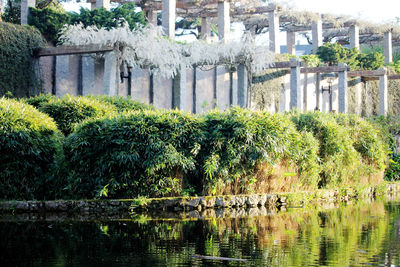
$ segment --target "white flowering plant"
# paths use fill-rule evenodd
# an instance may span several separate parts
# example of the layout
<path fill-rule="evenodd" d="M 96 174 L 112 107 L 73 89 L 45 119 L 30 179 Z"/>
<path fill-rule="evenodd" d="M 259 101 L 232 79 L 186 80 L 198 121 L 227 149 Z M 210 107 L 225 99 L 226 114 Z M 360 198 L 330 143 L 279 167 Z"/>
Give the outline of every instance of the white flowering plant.
<path fill-rule="evenodd" d="M 208 44 L 204 41 L 197 41 L 187 44 L 178 43 L 164 36 L 161 31 L 150 25 L 132 30 L 126 25 L 108 30 L 104 28 L 98 28 L 95 26 L 85 27 L 81 25 L 69 25 L 64 27 L 60 40 L 63 45 L 106 45 L 113 46 L 118 45 L 120 53 L 120 59 L 124 61 L 130 66 L 134 67 L 149 68 L 154 73 L 158 73 L 167 78 L 173 77 L 183 68 L 191 68 L 195 66 L 208 65 L 218 65 L 225 64 L 230 65 L 245 64 L 250 71 L 254 73 L 265 69 L 274 60 L 274 54 L 268 50 L 268 47 L 256 46 L 254 40 L 249 34 L 245 34 L 239 42 L 230 42 L 226 44 L 221 42 Z"/>

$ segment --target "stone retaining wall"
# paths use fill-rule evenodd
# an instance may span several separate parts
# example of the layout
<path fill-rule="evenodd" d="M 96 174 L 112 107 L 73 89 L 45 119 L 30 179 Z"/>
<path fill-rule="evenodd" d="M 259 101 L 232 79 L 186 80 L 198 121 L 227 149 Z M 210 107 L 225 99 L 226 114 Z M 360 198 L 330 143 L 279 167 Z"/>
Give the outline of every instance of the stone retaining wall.
<path fill-rule="evenodd" d="M 330 202 L 347 201 L 358 198 L 369 198 L 379 195 L 393 195 L 400 192 L 400 183 L 391 183 L 362 189 L 346 188 L 335 190 L 319 190 L 312 192 L 305 192 L 285 193 L 258 195 L 215 196 L 197 197 L 183 197 L 169 198 L 147 199 L 101 200 L 74 200 L 40 201 L 8 201 L 0 202 L 0 212 L 6 213 L 39 212 L 56 212 L 79 213 L 94 213 L 111 214 L 128 212 L 153 211 L 184 212 L 194 211 L 219 210 L 228 209 L 247 210 L 253 208 L 272 207 L 301 206 L 315 201 Z"/>

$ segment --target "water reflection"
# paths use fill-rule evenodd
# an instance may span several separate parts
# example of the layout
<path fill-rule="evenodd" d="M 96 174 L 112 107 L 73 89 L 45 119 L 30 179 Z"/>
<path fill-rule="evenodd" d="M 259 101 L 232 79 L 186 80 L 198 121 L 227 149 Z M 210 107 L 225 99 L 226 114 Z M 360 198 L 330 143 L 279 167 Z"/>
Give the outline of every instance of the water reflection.
<path fill-rule="evenodd" d="M 400 265 L 400 204 L 396 202 L 373 202 L 355 204 L 332 209 L 316 208 L 294 209 L 269 215 L 237 218 L 212 218 L 204 220 L 148 220 L 145 216 L 138 220 L 130 220 L 83 222 L 72 221 L 52 222 L 0 222 L 0 266 L 204 266 L 217 266 L 221 265 L 236 266 L 359 266 L 370 265 L 383 266 Z M 249 262 L 232 262 L 197 258 L 192 255 L 203 255 L 243 259 Z"/>

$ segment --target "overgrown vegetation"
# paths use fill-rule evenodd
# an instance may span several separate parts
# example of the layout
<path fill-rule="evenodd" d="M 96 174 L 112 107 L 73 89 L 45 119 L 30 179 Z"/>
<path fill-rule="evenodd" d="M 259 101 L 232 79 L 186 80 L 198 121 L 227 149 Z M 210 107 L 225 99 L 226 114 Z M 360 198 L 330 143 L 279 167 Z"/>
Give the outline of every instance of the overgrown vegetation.
<path fill-rule="evenodd" d="M 36 97 L 25 99 L 26 102 L 36 107 L 41 111 L 49 115 L 57 123 L 58 127 L 63 134 L 67 136 L 72 132 L 76 124 L 84 121 L 85 119 L 99 117 L 116 112 L 116 108 L 111 104 L 99 101 L 94 98 L 80 97 L 75 97 L 68 95 L 61 98 L 48 95 L 40 95 Z"/>
<path fill-rule="evenodd" d="M 29 24 L 36 27 L 46 38 L 50 42 L 57 43 L 63 28 L 66 25 L 82 24 L 86 27 L 91 26 L 95 26 L 99 28 L 104 27 L 108 29 L 121 26 L 125 23 L 128 23 L 130 29 L 134 29 L 141 25 L 145 25 L 146 21 L 143 12 L 136 12 L 134 3 L 127 3 L 114 8 L 109 11 L 104 8 L 98 8 L 91 10 L 81 7 L 80 12 L 79 13 L 73 12 L 67 12 L 62 9 L 57 9 L 50 6 L 43 8 L 30 8 L 31 13 L 29 20 Z"/>
<path fill-rule="evenodd" d="M 384 57 L 382 53 L 376 51 L 372 51 L 368 53 L 360 53 L 357 48 L 351 48 L 353 49 L 346 48 L 339 44 L 335 43 L 326 43 L 319 47 L 316 54 L 320 59 L 321 61 L 330 65 L 336 65 L 339 63 L 345 63 L 349 66 L 351 70 L 375 70 L 380 68 L 384 66 Z"/>
<path fill-rule="evenodd" d="M 33 56 L 35 50 L 45 46 L 45 41 L 39 31 L 31 27 L 18 25 L 9 23 L 0 22 L 0 96 L 4 95 L 8 92 L 10 92 L 17 97 L 29 96 L 37 94 L 40 92 L 40 84 L 35 75 Z"/>
<path fill-rule="evenodd" d="M 66 137 L 60 155 L 54 147 L 49 165 L 55 166 L 56 175 L 52 172 L 40 175 L 39 187 L 51 181 L 54 185 L 48 195 L 4 194 L 0 198 L 44 198 L 53 197 L 76 198 L 95 198 L 100 197 L 117 198 L 209 194 L 263 193 L 275 191 L 287 191 L 333 187 L 382 180 L 388 152 L 387 146 L 383 142 L 387 129 L 353 115 L 338 115 L 315 112 L 303 114 L 295 113 L 286 114 L 250 111 L 238 108 L 233 108 L 223 112 L 214 110 L 204 115 L 193 115 L 179 111 L 155 110 L 151 107 L 118 97 L 78 97 L 66 96 L 60 99 L 48 94 L 22 100 L 50 115 Z M 14 100 L 3 99 L 3 103 L 11 103 L 25 112 L 14 119 L 19 122 L 19 116 L 29 116 L 25 110 L 30 114 L 40 114 L 45 118 L 49 118 L 32 107 Z M 5 152 L 11 164 L 19 164 L 19 159 L 9 152 Z M 36 153 L 35 144 L 24 142 L 24 149 Z M 54 136 L 61 136 L 52 120 L 48 119 L 52 124 Z M 35 160 L 27 159 L 30 164 L 38 164 Z M 29 185 L 29 189 L 34 191 L 35 185 Z M 49 137 L 44 144 L 54 140 Z M 6 128 L 4 136 L 9 136 Z"/>
<path fill-rule="evenodd" d="M 55 198 L 58 192 L 63 187 L 58 183 L 62 180 L 60 177 L 53 175 L 53 169 L 56 165 L 60 150 L 62 136 L 53 120 L 33 107 L 15 100 L 0 98 L 0 181 L 1 185 L 0 190 L 0 199 L 42 199 Z"/>
<path fill-rule="evenodd" d="M 157 196 L 164 196 L 181 194 L 185 184 L 184 178 L 188 178 L 188 173 L 195 170 L 195 157 L 200 147 L 199 143 L 201 139 L 200 121 L 188 114 L 178 111 L 162 112 L 147 111 L 141 112 L 126 113 L 119 116 L 88 121 L 79 126 L 74 133 L 67 138 L 65 145 L 65 155 L 69 172 L 68 181 L 68 191 L 72 197 L 89 198 L 101 196 L 110 197 Z"/>

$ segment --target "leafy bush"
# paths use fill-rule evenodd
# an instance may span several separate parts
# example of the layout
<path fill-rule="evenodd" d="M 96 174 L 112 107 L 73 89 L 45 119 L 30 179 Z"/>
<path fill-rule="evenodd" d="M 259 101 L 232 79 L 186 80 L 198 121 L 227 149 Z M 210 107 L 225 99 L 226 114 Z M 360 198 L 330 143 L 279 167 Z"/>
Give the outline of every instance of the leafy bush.
<path fill-rule="evenodd" d="M 280 114 L 271 114 L 264 112 L 254 112 L 238 108 L 234 108 L 225 112 L 213 111 L 205 116 L 204 131 L 206 135 L 203 143 L 199 161 L 202 176 L 204 180 L 204 188 L 207 193 L 221 193 L 229 184 L 232 188 L 228 190 L 234 193 L 246 193 L 250 191 L 250 186 L 259 184 L 262 179 L 271 179 L 266 172 L 264 176 L 256 171 L 264 172 L 266 168 L 280 165 L 284 168 L 288 169 L 292 168 L 299 172 L 292 175 L 301 175 L 307 173 L 308 177 L 303 177 L 311 181 L 316 178 L 318 172 L 316 153 L 318 147 L 316 142 L 310 135 L 306 135 L 304 140 L 296 130 L 294 125 L 287 116 Z M 300 166 L 296 169 L 295 165 Z"/>
<path fill-rule="evenodd" d="M 363 53 L 361 53 L 357 56 L 358 66 L 359 64 L 359 69 L 364 70 L 376 70 L 384 66 L 384 56 L 382 53 L 378 52 L 372 52 L 367 54 Z"/>
<path fill-rule="evenodd" d="M 82 7 L 81 8 L 79 13 L 73 12 L 66 12 L 63 9 L 51 7 L 39 8 L 30 8 L 31 14 L 29 18 L 29 24 L 36 27 L 45 36 L 47 40 L 56 44 L 64 25 L 82 24 L 86 27 L 91 26 L 96 26 L 99 28 L 104 27 L 108 29 L 121 26 L 125 23 L 128 23 L 130 30 L 136 28 L 140 25 L 145 25 L 146 21 L 143 12 L 136 12 L 134 3 L 127 3 L 112 9 L 109 11 L 104 8 L 90 10 Z"/>
<path fill-rule="evenodd" d="M 141 110 L 139 111 L 148 110 L 154 110 L 154 107 L 151 105 L 144 104 L 140 102 L 133 100 L 120 96 L 111 96 L 113 97 L 107 96 L 88 96 L 102 102 L 104 102 L 112 105 L 116 107 L 117 111 L 121 112 L 128 111 Z"/>
<path fill-rule="evenodd" d="M 369 174 L 363 167 L 361 157 L 357 152 L 353 146 L 353 142 L 350 134 L 347 128 L 339 124 L 338 123 L 334 115 L 326 113 L 314 112 L 308 112 L 310 113 L 298 114 L 294 114 L 292 120 L 296 123 L 298 130 L 311 132 L 319 141 L 319 155 L 321 162 L 321 179 L 319 183 L 319 187 L 331 187 L 341 185 L 348 181 L 358 182 L 358 178 Z"/>
<path fill-rule="evenodd" d="M 69 24 L 70 20 L 70 15 L 63 10 L 57 9 L 51 7 L 47 7 L 42 9 L 36 8 L 30 8 L 30 15 L 28 19 L 30 25 L 35 26 L 43 35 L 47 40 L 55 44 L 56 44 L 60 34 L 61 29 L 65 24 Z"/>
<path fill-rule="evenodd" d="M 61 186 L 54 177 L 51 172 L 56 160 L 61 143 L 61 134 L 58 130 L 56 125 L 50 117 L 40 112 L 31 106 L 11 99 L 0 98 L 0 181 L 1 185 L 0 190 L 0 199 L 43 199 L 54 198 L 57 190 Z"/>
<path fill-rule="evenodd" d="M 317 54 L 321 61 L 326 63 L 330 65 L 336 65 L 339 63 L 345 63 L 353 70 L 375 70 L 380 68 L 384 66 L 384 55 L 380 52 L 371 50 L 367 53 L 359 53 L 359 50 L 356 48 L 351 48 L 353 49 L 346 48 L 339 44 L 335 43 L 326 43 L 317 49 Z"/>
<path fill-rule="evenodd" d="M 45 46 L 45 41 L 42 37 L 39 31 L 31 27 L 0 22 L 0 96 L 5 94 L 9 91 L 16 97 L 30 96 L 31 95 L 37 94 L 39 83 L 35 76 L 32 56 L 33 56 L 35 50 Z"/>
<path fill-rule="evenodd" d="M 75 97 L 67 95 L 62 98 L 61 99 L 53 96 L 40 95 L 40 96 L 35 97 L 24 100 L 29 104 L 36 106 L 41 111 L 47 114 L 54 119 L 62 133 L 67 136 L 72 132 L 76 124 L 82 122 L 86 119 L 102 116 L 116 112 L 116 108 L 111 105 L 92 98 L 82 97 Z"/>
<path fill-rule="evenodd" d="M 386 171 L 386 180 L 391 181 L 400 181 L 400 154 L 392 154 L 390 161 L 390 163 L 388 168 Z"/>
<path fill-rule="evenodd" d="M 100 196 L 117 197 L 159 196 L 178 195 L 182 193 L 183 180 L 187 173 L 193 171 L 195 167 L 195 157 L 200 148 L 199 143 L 202 139 L 199 120 L 195 117 L 179 111 L 145 111 L 139 112 L 124 113 L 114 117 L 90 120 L 77 127 L 76 131 L 67 138 L 65 146 L 65 154 L 70 173 L 69 180 L 69 190 L 73 197 L 84 197 L 91 198 Z"/>
<path fill-rule="evenodd" d="M 353 114 L 340 114 L 337 118 L 338 123 L 348 129 L 349 135 L 353 141 L 353 146 L 357 152 L 359 152 L 366 164 L 371 165 L 380 170 L 384 169 L 387 158 L 387 154 L 389 149 L 389 146 L 385 144 L 381 138 L 381 134 L 378 129 L 371 124 L 365 120 Z"/>
<path fill-rule="evenodd" d="M 357 48 L 349 49 L 344 47 L 339 44 L 335 43 L 326 43 L 319 47 L 316 53 L 321 60 L 326 63 L 330 65 L 336 65 L 339 63 L 345 63 L 352 69 L 357 69 L 358 64 L 357 57 L 359 53 Z"/>

